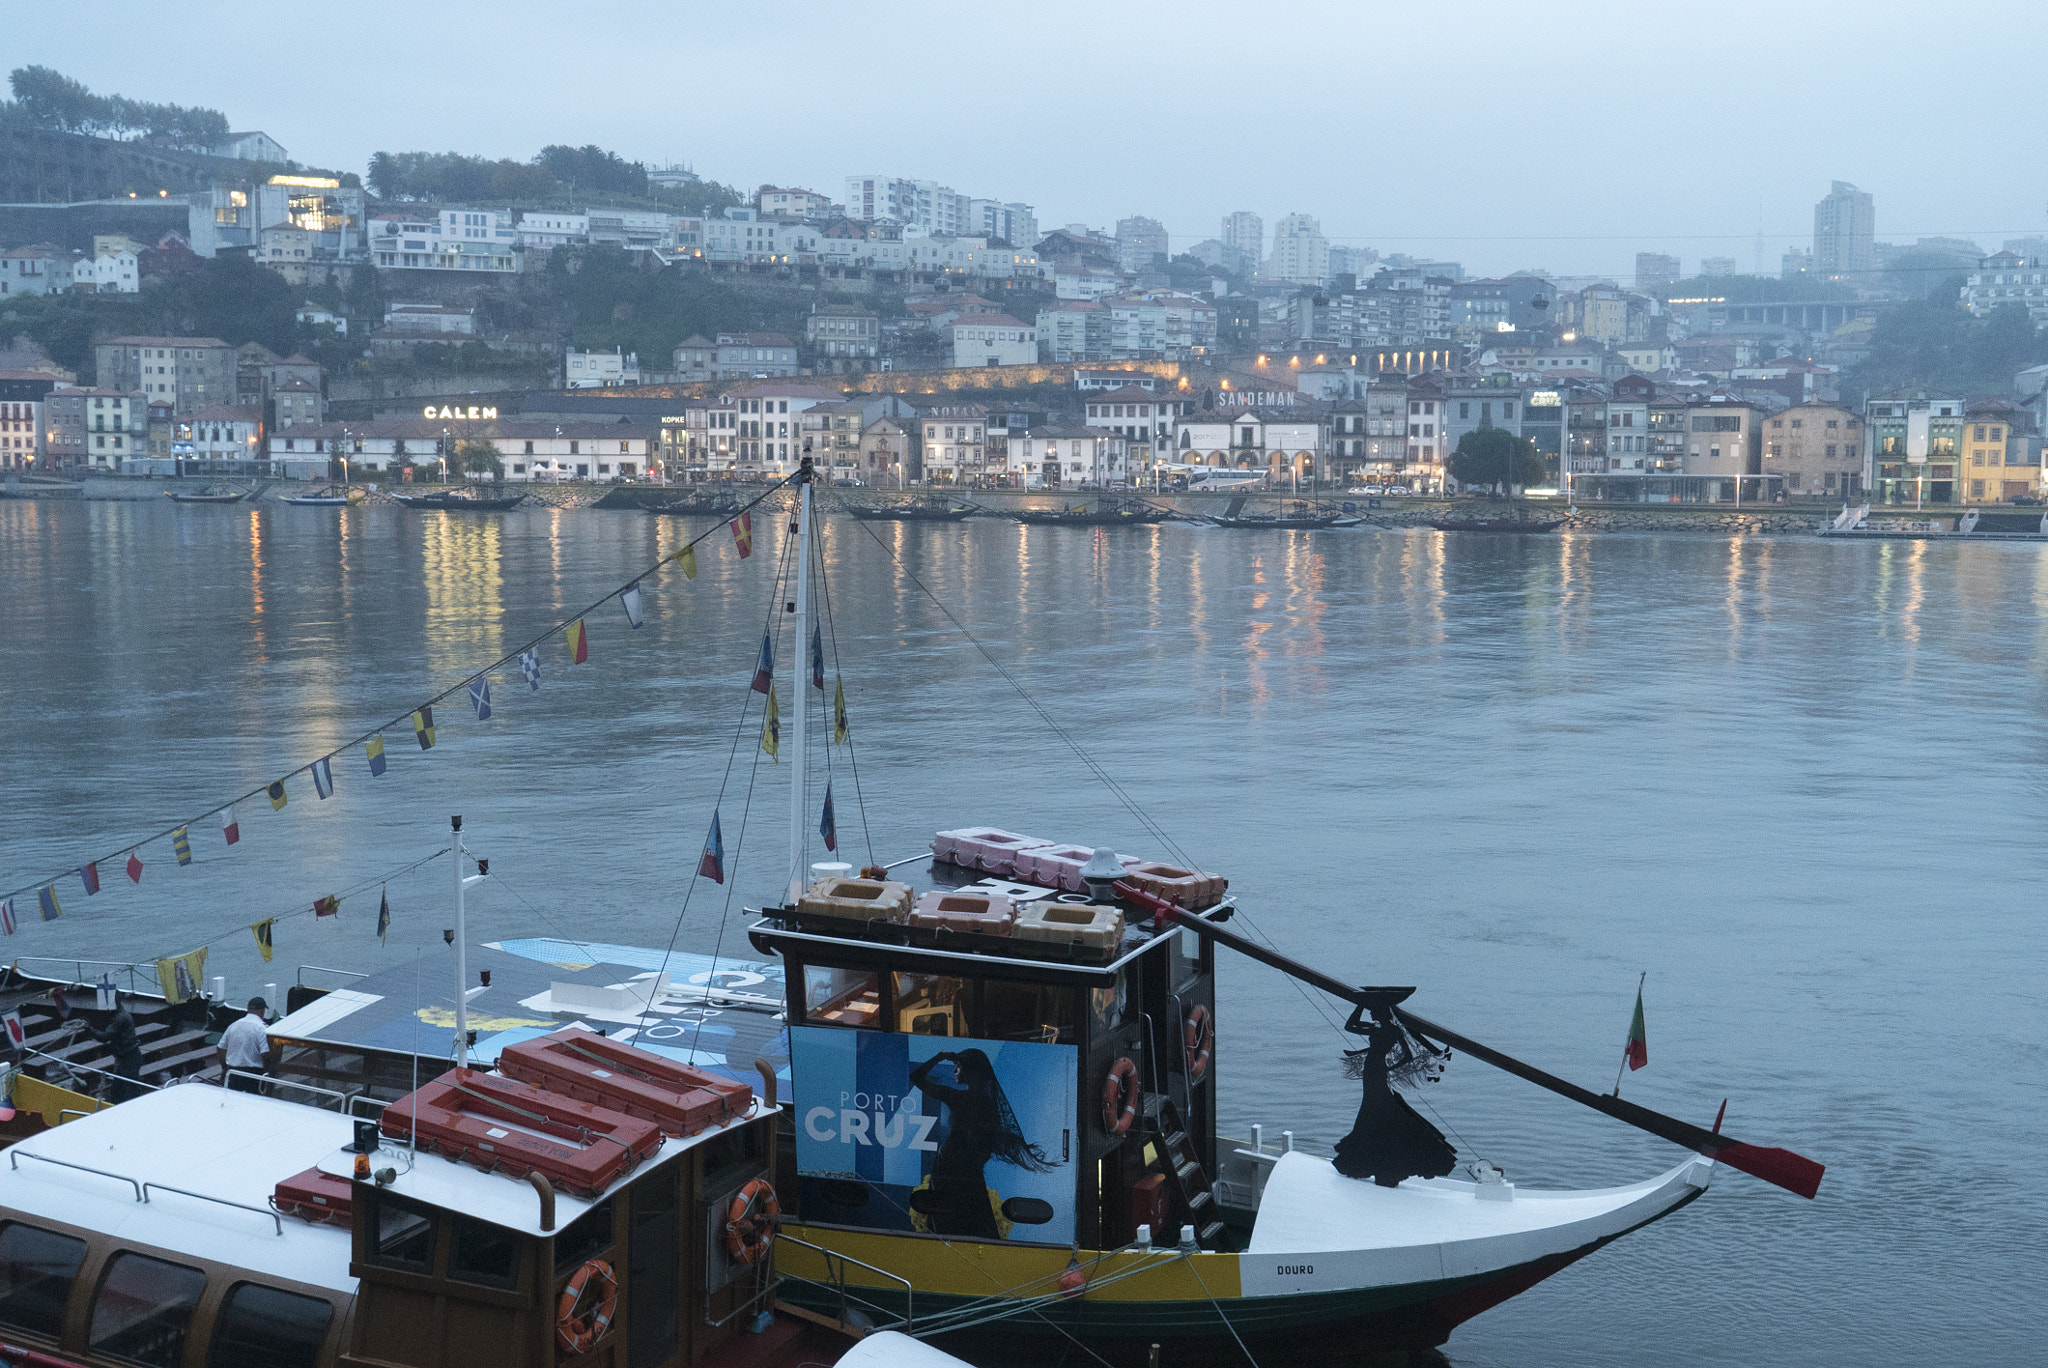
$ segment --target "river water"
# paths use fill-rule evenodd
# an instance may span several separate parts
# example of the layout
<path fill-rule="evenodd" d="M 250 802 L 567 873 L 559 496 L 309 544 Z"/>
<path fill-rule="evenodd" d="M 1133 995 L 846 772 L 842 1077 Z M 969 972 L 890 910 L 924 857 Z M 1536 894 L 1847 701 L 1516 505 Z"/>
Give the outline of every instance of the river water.
<path fill-rule="evenodd" d="M 859 778 L 833 759 L 841 853 L 892 860 L 969 821 L 1160 855 L 1159 844 L 1061 739 L 1071 736 L 1191 858 L 1229 875 L 1257 927 L 1279 945 L 1355 982 L 1419 984 L 1418 1011 L 1601 1091 L 1617 1067 L 1638 977 L 1645 970 L 1650 1066 L 1623 1084 L 1643 1104 L 1706 1123 L 1726 1096 L 1730 1133 L 1828 1163 L 1815 1203 L 1727 1171 L 1707 1197 L 1461 1328 L 1447 1351 L 1465 1365 L 2005 1363 L 2030 1357 L 2044 1318 L 2042 940 L 2047 563 L 2044 547 L 1612 533 L 1520 539 L 1426 533 L 1027 529 L 1003 521 L 863 527 L 839 516 L 822 533 Z M 439 954 L 450 902 L 445 861 L 386 877 L 442 847 L 452 811 L 493 867 L 471 938 L 556 934 L 705 950 L 738 942 L 739 907 L 774 892 L 787 850 L 787 766 L 754 765 L 758 714 L 734 735 L 786 538 L 765 515 L 745 563 L 721 529 L 699 549 L 700 576 L 649 575 L 641 630 L 610 602 L 590 617 L 587 665 L 546 644 L 540 691 L 500 669 L 488 723 L 453 698 L 436 711 L 438 746 L 422 754 L 405 723 L 386 727 L 390 772 L 373 780 L 358 748 L 335 754 L 332 801 L 295 776 L 283 812 L 245 800 L 232 850 L 212 819 L 193 823 L 191 867 L 161 838 L 143 847 L 139 887 L 120 870 L 127 845 L 272 779 L 399 715 L 642 571 L 708 524 L 625 512 L 523 510 L 505 515 L 0 501 L 0 640 L 7 654 L 0 886 L 26 885 L 100 855 L 101 894 L 59 877 L 62 920 L 38 921 L 33 892 L 17 897 L 13 955 L 142 959 L 214 941 L 208 966 L 238 997 L 311 964 L 356 971 Z M 1356 1108 L 1328 1007 L 1260 965 L 1225 965 L 1217 1058 L 1229 1120 L 1327 1153 Z M 1524 1184 L 1594 1186 L 1649 1177 L 1681 1152 L 1463 1058 L 1424 1098 L 1461 1145 Z M 715 803 L 736 877 L 682 902 Z M 1034 710 L 916 587 L 928 583 L 1036 704 Z M 246 924 L 275 914 L 277 962 L 261 965 Z M 388 945 L 373 935 L 380 885 L 394 910 Z M 315 920 L 312 901 L 341 891 L 341 916 Z"/>

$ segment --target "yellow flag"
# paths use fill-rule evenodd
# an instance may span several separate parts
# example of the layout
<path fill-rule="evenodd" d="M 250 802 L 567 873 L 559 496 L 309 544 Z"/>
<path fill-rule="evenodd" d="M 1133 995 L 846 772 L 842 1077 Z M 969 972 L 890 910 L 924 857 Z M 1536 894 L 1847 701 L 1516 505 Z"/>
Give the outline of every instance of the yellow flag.
<path fill-rule="evenodd" d="M 693 545 L 687 545 L 673 556 L 680 564 L 686 579 L 694 579 L 698 572 L 698 568 Z"/>
<path fill-rule="evenodd" d="M 774 692 L 770 690 L 768 697 L 768 702 L 760 744 L 763 751 L 771 755 L 779 765 L 779 749 L 780 733 L 779 710 Z"/>
<path fill-rule="evenodd" d="M 157 959 L 156 963 L 161 991 L 167 1004 L 176 1005 L 201 996 L 207 950 L 205 946 L 181 956 Z"/>
<path fill-rule="evenodd" d="M 833 744 L 846 744 L 850 736 L 843 686 L 843 680 L 835 676 L 835 694 L 833 718 Z"/>
<path fill-rule="evenodd" d="M 250 929 L 254 936 L 263 962 L 267 963 L 271 962 L 274 950 L 273 939 L 273 931 L 274 917 L 251 925 Z"/>

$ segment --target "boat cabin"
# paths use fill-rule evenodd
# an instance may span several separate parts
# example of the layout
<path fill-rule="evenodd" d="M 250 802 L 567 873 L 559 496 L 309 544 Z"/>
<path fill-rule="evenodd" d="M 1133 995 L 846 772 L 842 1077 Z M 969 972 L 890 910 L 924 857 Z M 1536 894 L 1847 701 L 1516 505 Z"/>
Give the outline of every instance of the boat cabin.
<path fill-rule="evenodd" d="M 499 1075 L 456 1069 L 371 1118 L 207 1085 L 173 1086 L 56 1127 L 13 1146 L 0 1176 L 0 1358 L 14 1364 L 165 1368 L 558 1368 L 682 1368 L 719 1362 L 767 1309 L 774 1287 L 763 1220 L 747 1223 L 753 1237 L 736 1251 L 728 1225 L 769 1175 L 778 1116 L 773 1102 L 725 1080 L 693 1097 L 665 1085 L 675 1066 L 573 1029 L 547 1087 L 519 1080 L 502 1059 Z M 528 1042 L 528 1054 L 544 1056 L 556 1037 Z M 611 1053 L 579 1054 L 582 1039 Z"/>
<path fill-rule="evenodd" d="M 783 960 L 795 1110 L 779 1163 L 786 1206 L 803 1224 L 1097 1248 L 1121 1248 L 1145 1225 L 1166 1237 L 1188 1225 L 1206 1248 L 1228 1247 L 1235 1239 L 1211 1189 L 1217 1171 L 1213 948 L 1192 932 L 1154 932 L 1149 920 L 1056 882 L 1026 884 L 937 858 L 918 888 L 896 880 L 819 877 L 796 906 L 769 910 L 749 934 L 757 951 Z M 1073 847 L 1062 852 L 1069 874 L 1092 852 Z"/>

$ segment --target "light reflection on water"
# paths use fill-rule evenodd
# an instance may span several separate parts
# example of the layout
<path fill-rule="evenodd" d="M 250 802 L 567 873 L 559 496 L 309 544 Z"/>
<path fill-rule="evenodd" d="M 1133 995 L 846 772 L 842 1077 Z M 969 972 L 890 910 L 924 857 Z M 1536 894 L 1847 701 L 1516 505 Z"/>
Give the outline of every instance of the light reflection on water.
<path fill-rule="evenodd" d="M 2045 1198 L 2031 1171 L 2048 1110 L 2041 1014 L 2042 693 L 2048 575 L 2041 547 L 1625 535 L 1520 539 L 1406 534 L 886 525 L 824 529 L 867 822 L 837 790 L 847 858 L 899 858 L 940 828 L 974 821 L 1150 852 L 1146 835 L 914 589 L 929 581 L 1036 698 L 1201 862 L 1230 874 L 1259 928 L 1320 966 L 1364 982 L 1418 983 L 1420 1010 L 1597 1088 L 1616 1067 L 1637 972 L 1647 969 L 1651 1067 L 1624 1084 L 1643 1103 L 1705 1123 L 1725 1095 L 1732 1134 L 1803 1150 L 1831 1166 L 1816 1204 L 1728 1174 L 1704 1200 L 1467 1325 L 1450 1345 L 1456 1361 L 1504 1365 L 2015 1362 L 2038 1325 Z M 23 878 L 107 852 L 341 745 L 634 575 L 708 521 L 534 509 L 477 519 L 406 511 L 0 502 L 0 635 L 9 653 L 0 866 Z M 245 926 L 436 850 L 453 811 L 492 861 L 493 886 L 472 910 L 475 938 L 554 933 L 631 941 L 711 947 L 726 891 L 683 895 L 736 735 L 744 734 L 724 813 L 730 841 L 750 777 L 768 797 L 755 831 L 781 834 L 785 769 L 749 774 L 752 727 L 736 722 L 785 532 L 766 514 L 744 566 L 718 526 L 690 583 L 673 567 L 647 580 L 647 626 L 632 632 L 615 603 L 592 615 L 589 665 L 544 647 L 541 692 L 500 671 L 489 724 L 450 699 L 432 753 L 389 731 L 391 773 L 372 781 L 357 749 L 336 754 L 334 801 L 296 780 L 286 812 L 245 804 L 239 847 L 196 825 L 191 869 L 148 847 L 143 886 L 67 897 L 64 921 L 24 924 L 9 953 L 153 957 L 222 935 L 208 966 L 236 991 L 290 978 L 292 964 L 442 966 L 445 872 L 393 880 L 391 946 L 374 941 L 374 890 L 330 922 L 281 921 L 277 964 L 260 966 Z M 1231 965 L 1217 1024 L 1228 1121 L 1327 1150 L 1355 1109 L 1325 1013 L 1268 970 Z M 1425 1100 L 1465 1146 L 1534 1185 L 1634 1181 L 1677 1161 L 1672 1149 L 1462 1059 Z M 760 900 L 782 876 L 774 839 L 732 854 L 738 900 Z"/>

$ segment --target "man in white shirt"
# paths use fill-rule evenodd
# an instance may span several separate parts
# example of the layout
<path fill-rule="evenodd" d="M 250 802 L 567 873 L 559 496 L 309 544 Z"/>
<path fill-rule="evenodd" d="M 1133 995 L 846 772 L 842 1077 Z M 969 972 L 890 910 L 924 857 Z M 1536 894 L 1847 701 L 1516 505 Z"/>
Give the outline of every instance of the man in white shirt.
<path fill-rule="evenodd" d="M 221 1035 L 219 1045 L 226 1070 L 236 1070 L 260 1074 L 266 1069 L 269 1044 L 265 1019 L 267 1004 L 263 997 L 249 999 L 246 1015 L 232 1023 Z M 234 1090 L 254 1093 L 261 1091 L 260 1083 L 254 1078 L 229 1078 L 224 1074 L 228 1086 Z"/>

